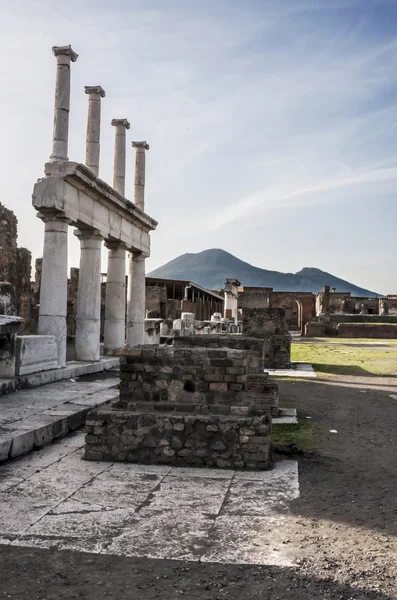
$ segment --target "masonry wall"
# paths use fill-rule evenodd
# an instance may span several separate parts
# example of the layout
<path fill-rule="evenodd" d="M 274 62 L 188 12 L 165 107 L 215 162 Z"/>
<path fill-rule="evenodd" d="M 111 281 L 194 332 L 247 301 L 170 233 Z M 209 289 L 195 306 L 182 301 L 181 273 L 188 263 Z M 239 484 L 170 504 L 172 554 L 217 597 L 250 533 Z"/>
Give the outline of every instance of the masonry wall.
<path fill-rule="evenodd" d="M 264 368 L 277 369 L 287 368 L 290 366 L 291 348 L 291 337 L 288 331 L 288 326 L 285 317 L 285 313 L 284 309 L 276 308 L 265 309 L 255 308 L 243 308 L 242 312 L 243 330 L 243 335 L 265 339 Z"/>
<path fill-rule="evenodd" d="M 175 347 L 179 347 L 183 346 L 187 347 L 214 348 L 225 348 L 239 350 L 243 350 L 247 352 L 247 374 L 262 374 L 264 369 L 264 347 L 265 343 L 264 339 L 239 335 L 215 334 L 207 335 L 185 336 L 174 338 L 173 343 Z"/>
<path fill-rule="evenodd" d="M 142 464 L 164 464 L 179 466 L 211 467 L 241 469 L 268 469 L 271 464 L 270 441 L 271 422 L 269 417 L 236 418 L 213 415 L 180 415 L 132 414 L 128 411 L 107 410 L 101 409 L 90 414 L 86 423 L 86 442 L 84 458 L 88 460 L 101 460 L 138 462 Z"/>
<path fill-rule="evenodd" d="M 338 327 L 338 336 L 345 338 L 362 338 L 379 339 L 393 339 L 397 338 L 397 324 L 387 324 L 355 323 L 341 323 Z"/>

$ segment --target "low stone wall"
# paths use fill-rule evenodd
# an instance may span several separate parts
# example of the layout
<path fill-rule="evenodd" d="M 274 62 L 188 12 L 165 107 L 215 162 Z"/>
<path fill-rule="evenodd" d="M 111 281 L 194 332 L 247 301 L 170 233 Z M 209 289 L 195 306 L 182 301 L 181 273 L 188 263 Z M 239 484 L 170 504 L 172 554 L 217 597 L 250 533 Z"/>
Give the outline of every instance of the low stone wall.
<path fill-rule="evenodd" d="M 326 329 L 325 324 L 320 322 L 311 321 L 306 324 L 305 329 L 305 337 L 324 337 L 326 334 Z"/>
<path fill-rule="evenodd" d="M 138 462 L 144 464 L 167 464 L 177 466 L 193 466 L 244 469 L 267 469 L 271 466 L 270 439 L 271 420 L 269 416 L 244 418 L 209 415 L 177 415 L 135 414 L 127 411 L 99 409 L 90 414 L 86 423 L 86 442 L 84 458 L 88 460 L 101 460 Z"/>
<path fill-rule="evenodd" d="M 221 334 L 217 335 L 213 334 L 208 335 L 188 336 L 183 336 L 174 339 L 173 344 L 176 348 L 183 346 L 188 347 L 216 349 L 217 348 L 225 348 L 239 350 L 243 350 L 247 352 L 247 373 L 252 374 L 254 373 L 263 374 L 264 368 L 264 340 L 256 337 L 250 337 L 238 334 L 234 335 Z"/>
<path fill-rule="evenodd" d="M 359 323 L 342 323 L 338 325 L 338 336 L 346 338 L 359 338 L 382 339 L 397 339 L 397 324 L 381 324 Z"/>

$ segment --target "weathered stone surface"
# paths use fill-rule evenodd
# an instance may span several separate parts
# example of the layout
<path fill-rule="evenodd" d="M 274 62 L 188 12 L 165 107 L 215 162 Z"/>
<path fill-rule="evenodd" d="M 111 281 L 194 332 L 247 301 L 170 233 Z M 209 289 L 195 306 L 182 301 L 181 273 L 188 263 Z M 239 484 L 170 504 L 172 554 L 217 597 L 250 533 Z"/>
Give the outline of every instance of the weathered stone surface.
<path fill-rule="evenodd" d="M 86 446 L 85 459 L 90 460 L 105 460 L 137 462 L 147 464 L 154 464 L 167 458 L 167 464 L 179 466 L 189 465 L 228 468 L 269 468 L 271 463 L 270 446 L 270 437 L 262 432 L 272 419 L 268 416 L 258 417 L 242 417 L 207 415 L 189 415 L 139 414 L 112 408 L 110 409 L 99 409 L 91 413 L 86 425 Z M 133 419 L 137 425 L 131 427 Z"/>
<path fill-rule="evenodd" d="M 21 376 L 48 370 L 53 369 L 57 369 L 58 365 L 57 345 L 55 336 L 32 335 L 17 337 L 16 361 L 16 375 Z"/>

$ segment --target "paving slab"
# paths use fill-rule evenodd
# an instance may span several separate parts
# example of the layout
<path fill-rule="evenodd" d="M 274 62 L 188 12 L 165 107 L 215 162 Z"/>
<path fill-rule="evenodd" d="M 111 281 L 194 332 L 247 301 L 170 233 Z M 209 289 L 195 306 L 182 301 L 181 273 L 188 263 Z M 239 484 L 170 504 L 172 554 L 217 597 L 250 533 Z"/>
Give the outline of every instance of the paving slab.
<path fill-rule="evenodd" d="M 316 378 L 317 375 L 312 365 L 308 363 L 291 363 L 291 368 L 287 369 L 265 369 L 265 372 L 269 373 L 270 376 L 277 377 L 310 378 Z"/>
<path fill-rule="evenodd" d="M 62 437 L 81 426 L 85 421 L 86 414 L 94 408 L 105 404 L 117 398 L 118 376 L 115 372 L 114 377 L 103 378 L 100 373 L 97 378 L 91 381 L 77 380 L 62 381 L 30 390 L 22 390 L 9 395 L 0 395 L 0 462 L 26 454 L 34 448 L 39 448 L 51 443 L 55 439 Z"/>
<path fill-rule="evenodd" d="M 0 466 L 0 544 L 6 545 L 77 551 L 135 557 L 238 564 L 293 565 L 283 530 L 284 520 L 291 518 L 288 504 L 299 496 L 298 467 L 296 461 L 284 460 L 276 463 L 273 470 L 257 472 L 144 465 L 82 461 L 84 438 L 83 432 L 76 432 L 43 449 Z"/>

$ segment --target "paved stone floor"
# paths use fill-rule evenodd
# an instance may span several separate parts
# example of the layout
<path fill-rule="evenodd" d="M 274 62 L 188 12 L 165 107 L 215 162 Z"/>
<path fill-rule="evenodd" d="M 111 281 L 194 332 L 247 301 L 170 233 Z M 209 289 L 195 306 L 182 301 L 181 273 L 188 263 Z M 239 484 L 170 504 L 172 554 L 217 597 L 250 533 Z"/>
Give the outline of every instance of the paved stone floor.
<path fill-rule="evenodd" d="M 87 462 L 81 459 L 84 436 L 80 431 L 41 450 L 3 464 L 0 468 L 0 544 L 15 546 L 77 550 L 93 553 L 120 555 L 130 557 L 164 558 L 196 561 L 289 566 L 293 564 L 283 534 L 283 522 L 289 515 L 288 503 L 299 496 L 298 470 L 297 461 L 279 461 L 271 472 L 241 472 L 213 469 L 173 468 L 165 466 L 147 466 L 117 463 Z"/>
<path fill-rule="evenodd" d="M 0 462 L 30 452 L 35 446 L 40 447 L 49 443 L 54 439 L 66 435 L 69 430 L 74 430 L 84 423 L 87 412 L 116 398 L 118 394 L 118 373 L 109 372 L 83 376 L 76 380 L 72 379 L 4 395 L 0 395 Z"/>

